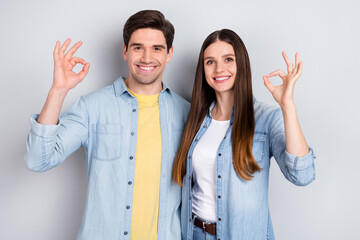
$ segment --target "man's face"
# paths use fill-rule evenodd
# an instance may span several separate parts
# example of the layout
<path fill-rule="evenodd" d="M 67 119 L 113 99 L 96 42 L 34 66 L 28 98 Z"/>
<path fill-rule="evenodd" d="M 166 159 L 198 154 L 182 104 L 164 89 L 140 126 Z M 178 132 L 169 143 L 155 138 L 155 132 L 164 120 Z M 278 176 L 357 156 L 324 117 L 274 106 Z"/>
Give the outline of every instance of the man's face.
<path fill-rule="evenodd" d="M 173 48 L 171 47 L 168 53 L 165 37 L 161 31 L 149 28 L 142 28 L 144 29 L 139 29 L 132 33 L 128 45 L 128 49 L 124 44 L 124 60 L 128 62 L 129 72 L 129 81 L 134 81 L 138 84 L 150 85 L 154 83 L 161 83 L 162 76 L 166 63 L 170 62 L 173 52 Z"/>

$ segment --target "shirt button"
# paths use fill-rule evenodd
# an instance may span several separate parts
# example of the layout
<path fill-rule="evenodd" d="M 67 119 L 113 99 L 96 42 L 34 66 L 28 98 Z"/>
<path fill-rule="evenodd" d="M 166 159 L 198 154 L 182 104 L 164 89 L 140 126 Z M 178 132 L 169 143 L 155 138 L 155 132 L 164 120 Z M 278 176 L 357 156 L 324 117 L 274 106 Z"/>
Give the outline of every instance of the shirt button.
<path fill-rule="evenodd" d="M 191 180 L 191 176 L 187 177 L 190 179 L 188 180 Z"/>
<path fill-rule="evenodd" d="M 192 220 L 193 219 L 189 218 L 189 222 L 192 222 Z"/>
<path fill-rule="evenodd" d="M 218 218 L 219 221 L 221 221 L 221 218 Z"/>
<path fill-rule="evenodd" d="M 191 200 L 191 196 L 189 196 L 189 200 Z"/>
<path fill-rule="evenodd" d="M 219 200 L 221 197 L 221 195 L 218 195 Z"/>
<path fill-rule="evenodd" d="M 231 122 L 230 125 L 233 125 L 233 122 Z"/>
<path fill-rule="evenodd" d="M 195 142 L 199 141 L 197 140 L 199 139 L 195 139 Z"/>
<path fill-rule="evenodd" d="M 130 209 L 130 206 L 128 205 L 127 204 L 126 209 Z"/>
<path fill-rule="evenodd" d="M 129 233 L 126 231 L 125 230 L 124 235 L 127 235 Z"/>
<path fill-rule="evenodd" d="M 207 126 L 205 125 L 202 127 L 207 128 Z"/>
<path fill-rule="evenodd" d="M 131 135 L 135 135 L 135 132 L 131 132 Z"/>
<path fill-rule="evenodd" d="M 221 178 L 221 175 L 218 175 L 218 178 Z"/>
<path fill-rule="evenodd" d="M 218 156 L 221 156 L 221 153 L 219 153 Z"/>
<path fill-rule="evenodd" d="M 224 139 L 226 139 L 226 136 L 224 136 Z"/>
<path fill-rule="evenodd" d="M 187 157 L 190 159 L 191 159 L 191 156 Z"/>
<path fill-rule="evenodd" d="M 130 181 L 129 180 L 128 185 L 131 185 L 133 183 Z"/>
<path fill-rule="evenodd" d="M 133 158 L 133 156 L 130 156 L 129 159 L 132 160 Z"/>
<path fill-rule="evenodd" d="M 136 109 L 131 110 L 134 112 L 136 112 Z"/>

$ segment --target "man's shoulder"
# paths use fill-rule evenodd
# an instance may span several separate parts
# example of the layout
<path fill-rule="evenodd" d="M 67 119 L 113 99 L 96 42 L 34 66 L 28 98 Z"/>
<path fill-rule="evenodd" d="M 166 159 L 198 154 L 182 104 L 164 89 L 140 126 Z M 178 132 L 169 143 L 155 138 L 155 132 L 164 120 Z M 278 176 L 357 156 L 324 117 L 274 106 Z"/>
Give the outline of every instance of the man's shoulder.
<path fill-rule="evenodd" d="M 89 93 L 82 96 L 86 101 L 100 101 L 103 99 L 112 99 L 116 97 L 115 86 L 116 83 L 120 81 L 120 77 L 119 79 L 117 79 L 112 83 L 99 89 L 93 91 Z"/>

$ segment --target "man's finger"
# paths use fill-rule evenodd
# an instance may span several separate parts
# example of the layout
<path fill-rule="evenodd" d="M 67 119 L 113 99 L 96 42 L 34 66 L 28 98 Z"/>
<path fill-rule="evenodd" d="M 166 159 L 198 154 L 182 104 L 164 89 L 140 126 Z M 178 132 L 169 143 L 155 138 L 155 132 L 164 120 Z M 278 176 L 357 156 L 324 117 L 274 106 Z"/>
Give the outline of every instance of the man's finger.
<path fill-rule="evenodd" d="M 60 46 L 60 42 L 58 41 L 57 41 L 55 46 L 54 51 L 53 53 L 54 57 L 58 54 Z"/>
<path fill-rule="evenodd" d="M 64 54 L 69 44 L 70 44 L 71 40 L 72 39 L 68 38 L 61 47 L 59 51 L 59 53 Z"/>
<path fill-rule="evenodd" d="M 89 70 L 90 63 L 86 63 L 83 68 L 82 71 L 80 71 L 78 75 L 80 79 L 81 82 L 87 74 Z"/>
<path fill-rule="evenodd" d="M 73 55 L 82 44 L 82 42 L 81 41 L 77 42 L 66 54 L 65 57 L 70 58 L 73 56 Z"/>
<path fill-rule="evenodd" d="M 80 63 L 84 65 L 86 64 L 86 61 L 84 59 L 76 57 L 73 57 L 70 62 L 72 63 L 70 64 L 74 67 L 76 64 Z"/>

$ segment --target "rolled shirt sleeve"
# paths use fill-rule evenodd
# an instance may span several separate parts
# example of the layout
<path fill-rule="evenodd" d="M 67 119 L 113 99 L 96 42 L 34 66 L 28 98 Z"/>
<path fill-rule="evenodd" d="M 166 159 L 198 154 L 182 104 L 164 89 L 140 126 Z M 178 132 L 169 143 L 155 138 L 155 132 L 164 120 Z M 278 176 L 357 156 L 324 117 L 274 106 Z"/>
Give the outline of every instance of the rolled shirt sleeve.
<path fill-rule="evenodd" d="M 309 152 L 305 156 L 301 157 L 292 154 L 286 151 L 286 145 L 284 125 L 284 122 L 282 114 L 281 109 L 277 109 L 274 113 L 269 129 L 270 139 L 270 149 L 271 153 L 274 157 L 278 164 L 283 174 L 288 180 L 294 184 L 299 186 L 303 186 L 307 185 L 312 182 L 315 178 L 315 168 L 314 161 L 315 157 L 313 149 L 309 147 Z"/>
<path fill-rule="evenodd" d="M 48 170 L 58 165 L 66 159 L 73 152 L 86 143 L 88 134 L 88 116 L 85 101 L 81 96 L 64 114 L 62 114 L 57 125 L 53 125 L 41 124 L 36 121 L 39 115 L 35 114 L 30 117 L 30 123 L 31 129 L 26 142 L 25 160 L 28 168 L 31 170 L 40 172 Z"/>

